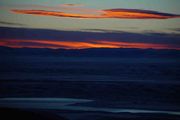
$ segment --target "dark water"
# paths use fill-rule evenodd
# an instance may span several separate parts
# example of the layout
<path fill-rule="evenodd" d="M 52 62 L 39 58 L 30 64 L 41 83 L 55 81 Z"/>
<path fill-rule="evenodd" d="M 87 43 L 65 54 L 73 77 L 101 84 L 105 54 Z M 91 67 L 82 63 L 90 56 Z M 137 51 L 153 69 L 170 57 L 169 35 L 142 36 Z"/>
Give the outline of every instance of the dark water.
<path fill-rule="evenodd" d="M 75 106 L 95 108 L 101 108 L 126 109 L 162 111 L 171 111 L 180 112 L 180 73 L 179 75 L 180 67 L 179 60 L 174 58 L 169 58 L 165 59 L 159 58 L 137 58 L 93 57 L 73 57 L 43 56 L 31 55 L 33 56 L 25 55 L 14 56 L 0 56 L 4 59 L 0 59 L 0 97 L 3 98 L 65 98 L 82 99 L 93 100 L 90 102 L 80 103 L 76 103 Z"/>

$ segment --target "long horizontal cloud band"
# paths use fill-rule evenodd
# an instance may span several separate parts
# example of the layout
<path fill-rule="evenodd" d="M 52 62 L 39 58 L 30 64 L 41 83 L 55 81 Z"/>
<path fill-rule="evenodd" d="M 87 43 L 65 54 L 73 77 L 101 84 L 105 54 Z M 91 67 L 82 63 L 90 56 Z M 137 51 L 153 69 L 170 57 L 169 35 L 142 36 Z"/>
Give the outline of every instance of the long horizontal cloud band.
<path fill-rule="evenodd" d="M 160 49 L 175 49 L 180 50 L 180 48 L 175 48 L 172 46 L 171 46 L 164 44 L 159 44 L 141 43 L 137 43 L 119 42 L 115 42 L 103 40 L 99 41 L 100 40 L 93 40 L 93 42 L 89 41 L 90 42 L 77 42 L 71 41 L 65 42 L 67 41 L 62 41 L 44 40 L 11 40 L 5 39 L 0 41 L 0 46 L 5 46 L 15 48 L 21 48 L 25 47 L 32 48 L 49 48 L 56 49 L 60 48 L 69 49 L 77 49 L 94 48 L 138 48 L 145 49 L 149 48 Z"/>
<path fill-rule="evenodd" d="M 67 31 L 39 29 L 34 29 L 16 28 L 0 27 L 0 39 L 0 45 L 2 46 L 17 47 L 28 47 L 45 48 L 43 47 L 50 48 L 59 48 L 72 49 L 93 48 L 103 48 L 101 47 L 108 48 L 147 48 L 166 49 L 180 49 L 180 36 L 175 34 L 154 33 L 144 34 L 121 32 L 120 33 L 114 32 L 89 32 L 71 31 Z"/>
<path fill-rule="evenodd" d="M 28 14 L 37 15 L 50 16 L 63 17 L 80 18 L 89 18 L 93 19 L 108 18 L 129 19 L 164 19 L 175 18 L 179 18 L 180 16 L 180 15 L 170 14 L 166 13 L 162 13 L 154 11 L 145 10 L 131 9 L 113 9 L 97 10 L 97 13 L 101 13 L 97 15 L 86 14 L 70 13 L 59 11 L 40 10 L 33 10 L 17 9 L 13 9 L 12 12 L 22 14 Z"/>
<path fill-rule="evenodd" d="M 111 31 L 107 32 L 102 30 L 100 30 L 104 32 L 94 32 L 88 31 L 90 32 L 84 31 L 68 31 L 56 30 L 42 29 L 22 28 L 0 27 L 0 39 L 36 39 L 34 40 L 40 39 L 44 39 L 42 40 L 48 39 L 53 40 L 70 41 L 74 41 L 85 42 L 91 40 L 105 40 L 114 41 L 129 42 L 148 43 L 152 43 L 169 44 L 173 44 L 177 45 L 180 44 L 180 36 L 179 34 L 175 34 L 157 33 L 135 33 L 123 32 Z"/>

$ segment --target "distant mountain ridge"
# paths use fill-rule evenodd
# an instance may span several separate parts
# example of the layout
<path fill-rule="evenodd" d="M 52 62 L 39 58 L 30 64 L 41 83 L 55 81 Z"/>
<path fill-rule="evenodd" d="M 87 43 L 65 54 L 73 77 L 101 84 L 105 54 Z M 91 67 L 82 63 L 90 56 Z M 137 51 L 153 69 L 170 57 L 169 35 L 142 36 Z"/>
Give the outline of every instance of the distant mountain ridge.
<path fill-rule="evenodd" d="M 58 56 L 77 57 L 165 57 L 180 58 L 180 51 L 178 50 L 159 49 L 146 49 L 128 48 L 98 48 L 80 49 L 58 49 L 40 48 L 14 48 L 4 47 L 0 47 L 0 55 L 48 55 Z"/>

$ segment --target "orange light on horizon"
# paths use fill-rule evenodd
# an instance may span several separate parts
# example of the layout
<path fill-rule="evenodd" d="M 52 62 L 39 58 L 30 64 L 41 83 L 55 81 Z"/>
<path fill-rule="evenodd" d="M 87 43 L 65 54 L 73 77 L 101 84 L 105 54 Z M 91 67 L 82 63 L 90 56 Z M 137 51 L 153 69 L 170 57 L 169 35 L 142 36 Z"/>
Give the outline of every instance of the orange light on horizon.
<path fill-rule="evenodd" d="M 99 40 L 92 40 L 87 42 L 73 41 L 63 41 L 45 40 L 26 40 L 8 39 L 4 39 L 0 41 L 0 46 L 5 46 L 15 48 L 21 48 L 25 47 L 30 48 L 47 48 L 56 49 L 60 48 L 67 49 L 78 49 L 95 48 L 135 48 L 146 49 L 150 48 L 155 49 L 173 49 L 180 50 L 180 48 L 177 48 L 166 44 L 162 44 L 144 43 L 140 43 L 134 42 L 136 43 L 128 42 L 119 42 L 115 41 Z"/>
<path fill-rule="evenodd" d="M 100 41 L 100 43 L 105 44 L 114 45 L 118 46 L 122 48 L 139 48 L 144 49 L 148 48 L 161 49 L 165 49 L 172 48 L 168 45 L 164 44 L 160 44 L 146 43 L 134 43 L 130 42 L 132 43 L 128 42 L 123 42 L 109 41 Z"/>
<path fill-rule="evenodd" d="M 43 47 L 58 49 L 56 48 L 72 49 L 76 49 L 91 48 L 115 48 L 119 47 L 115 45 L 111 45 L 99 43 L 81 42 L 73 41 L 55 41 L 51 40 L 53 41 L 49 40 L 6 40 L 4 41 L 0 41 L 0 45 L 3 46 L 8 46 L 13 47 L 13 45 L 14 43 L 14 46 L 18 46 L 18 47 L 22 46 L 23 48 L 23 45 L 18 45 L 18 43 L 27 43 L 25 44 L 31 43 L 29 44 L 34 43 L 41 44 L 42 46 L 38 46 L 42 48 L 43 45 L 45 46 Z M 24 47 L 29 47 L 28 45 L 24 45 Z M 32 45 L 29 46 L 32 47 Z M 35 46 L 37 46 L 36 44 Z"/>

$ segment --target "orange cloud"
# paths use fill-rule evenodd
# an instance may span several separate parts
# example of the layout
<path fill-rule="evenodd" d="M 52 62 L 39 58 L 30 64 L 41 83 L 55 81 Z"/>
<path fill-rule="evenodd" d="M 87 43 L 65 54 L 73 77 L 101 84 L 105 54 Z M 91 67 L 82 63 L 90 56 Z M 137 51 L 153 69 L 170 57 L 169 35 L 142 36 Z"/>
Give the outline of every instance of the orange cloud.
<path fill-rule="evenodd" d="M 102 15 L 108 18 L 120 18 L 135 19 L 164 19 L 173 18 L 180 17 L 179 15 L 175 15 L 163 13 L 159 13 L 157 12 L 144 10 L 124 9 L 111 9 L 107 10 L 103 10 L 106 12 Z"/>
<path fill-rule="evenodd" d="M 174 47 L 170 47 L 169 45 L 163 44 L 159 44 L 145 43 L 137 43 L 123 42 L 109 41 L 99 41 L 99 43 L 103 44 L 107 44 L 111 45 L 118 46 L 118 48 L 138 48 L 145 49 L 149 48 L 160 49 L 174 49 Z M 177 47 L 176 49 L 178 49 Z"/>
<path fill-rule="evenodd" d="M 12 12 L 20 14 L 25 14 L 40 15 L 49 16 L 64 17 L 81 18 L 89 18 L 93 19 L 106 18 L 110 18 L 127 19 L 164 19 L 175 18 L 179 18 L 180 16 L 180 15 L 170 14 L 166 13 L 162 13 L 154 11 L 145 10 L 131 9 L 114 9 L 96 10 L 91 9 L 92 13 L 91 11 L 92 15 L 91 13 L 90 15 L 88 11 L 86 14 L 81 14 L 76 11 L 78 13 L 70 13 L 59 11 L 40 10 L 27 10 L 17 9 L 13 9 Z M 68 5 L 68 7 L 70 7 L 74 5 L 72 4 L 67 4 L 64 6 Z M 79 12 L 81 12 L 81 9 L 79 9 Z M 86 10 L 85 8 L 82 9 Z M 89 9 L 88 9 L 89 11 L 91 10 Z"/>
<path fill-rule="evenodd" d="M 37 43 L 41 48 L 43 45 L 45 49 L 45 47 L 50 48 L 55 48 L 53 49 L 59 48 L 72 49 L 76 49 L 91 48 L 117 48 L 117 46 L 115 45 L 111 45 L 100 43 L 95 43 L 85 42 L 81 42 L 67 41 L 69 42 L 63 41 L 59 41 L 43 40 L 3 40 L 5 41 L 0 41 L 0 45 L 2 46 L 6 46 L 13 47 L 13 45 L 17 46 L 21 47 L 19 46 L 25 47 L 29 47 L 28 44 L 30 44 L 30 48 L 32 46 L 31 43 Z M 22 43 L 27 43 L 23 45 L 22 44 Z M 35 46 L 37 46 L 36 44 Z"/>
<path fill-rule="evenodd" d="M 52 11 L 38 10 L 12 10 L 13 12 L 21 14 L 31 14 L 36 15 L 51 16 L 64 17 L 79 18 L 100 18 L 100 16 L 91 15 L 79 14 L 72 13 L 58 12 Z"/>
<path fill-rule="evenodd" d="M 101 40 L 92 40 L 89 42 L 83 42 L 65 41 L 41 40 L 15 40 L 17 39 L 12 40 L 8 39 L 5 39 L 0 41 L 0 46 L 4 46 L 16 48 L 21 48 L 25 47 L 32 48 L 47 48 L 56 49 L 60 48 L 69 49 L 77 49 L 94 48 L 136 48 L 145 49 L 149 48 L 158 49 L 175 49 L 180 50 L 179 48 L 175 48 L 172 46 L 170 46 L 165 44 L 161 44 L 143 43 L 138 43 L 120 42 L 113 41 Z"/>

